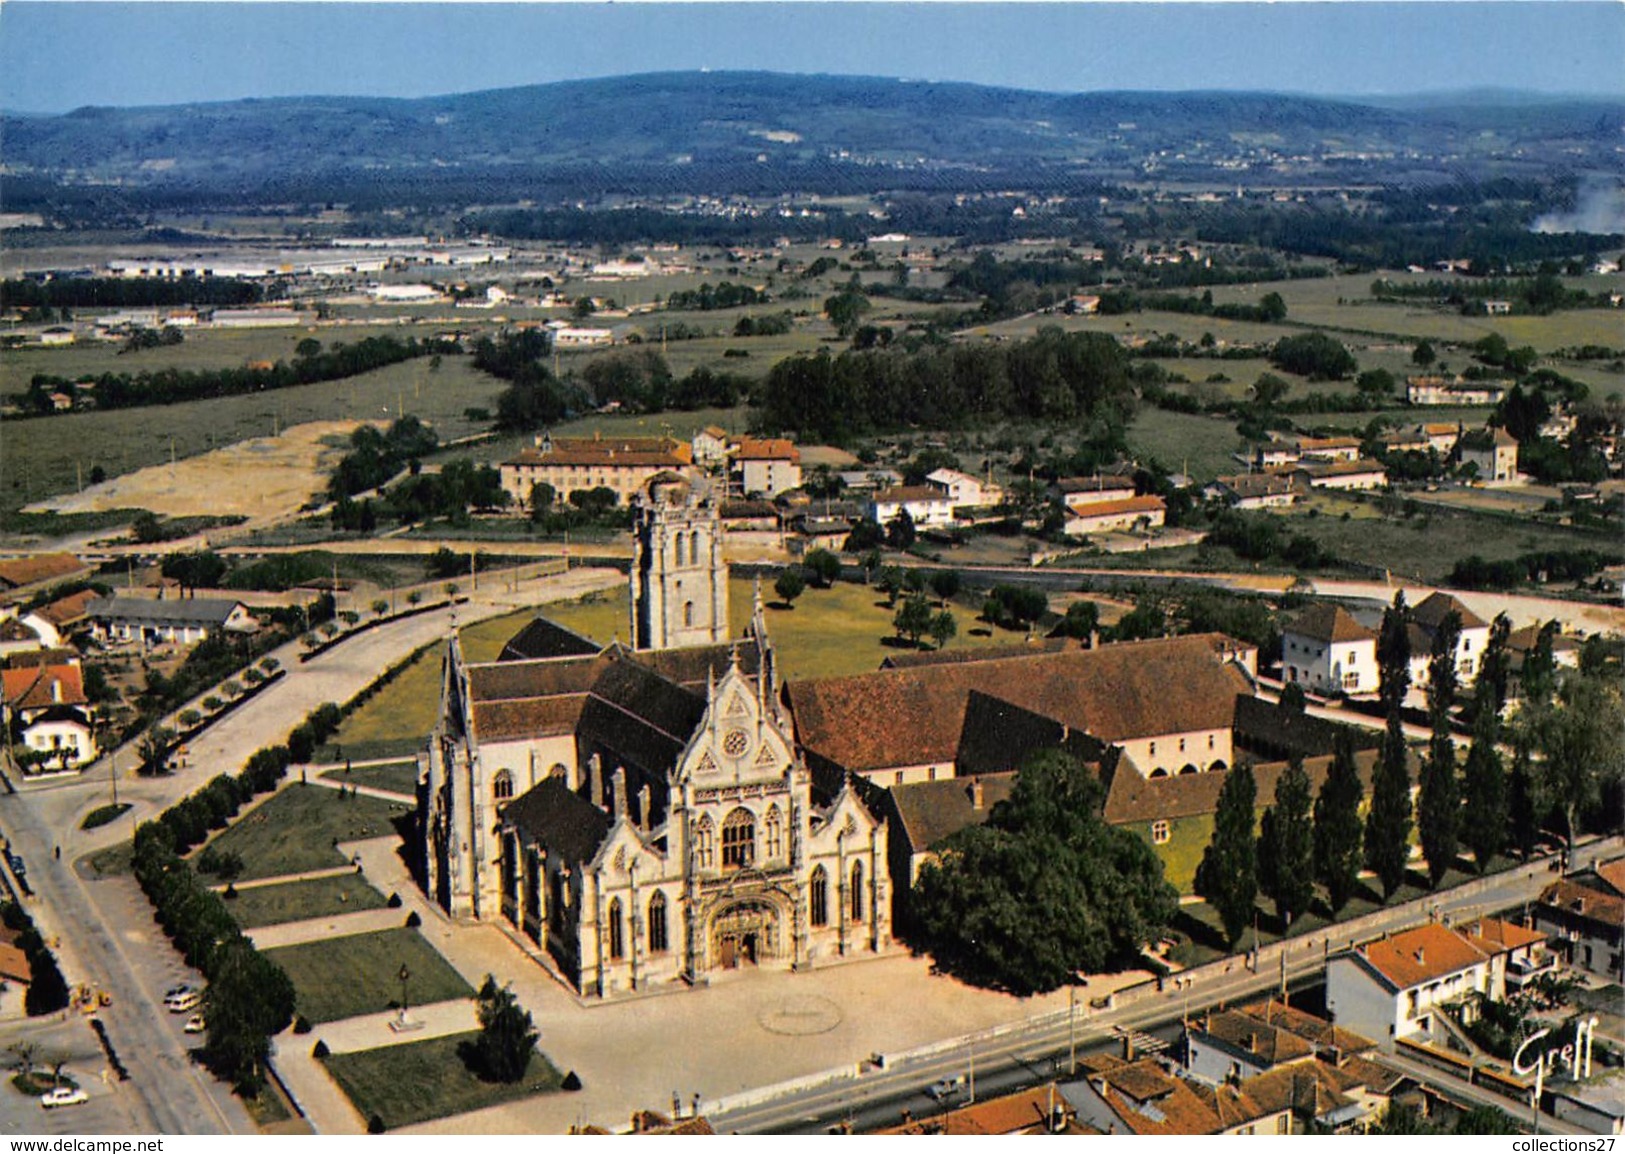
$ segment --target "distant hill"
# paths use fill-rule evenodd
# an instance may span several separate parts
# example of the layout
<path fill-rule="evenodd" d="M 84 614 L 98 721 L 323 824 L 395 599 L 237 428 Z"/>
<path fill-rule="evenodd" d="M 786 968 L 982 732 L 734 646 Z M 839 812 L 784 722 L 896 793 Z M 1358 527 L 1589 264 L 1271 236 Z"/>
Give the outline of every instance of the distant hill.
<path fill-rule="evenodd" d="M 1267 163 L 1270 155 L 1452 155 L 1498 148 L 1513 156 L 1534 150 L 1599 162 L 1619 142 L 1625 111 L 1621 102 L 1421 99 L 1382 103 L 1236 92 L 1051 94 L 962 84 L 851 77 L 714 72 L 652 74 L 559 83 L 412 100 L 335 97 L 287 98 L 125 109 L 88 106 L 60 116 L 5 114 L 3 159 L 9 171 L 59 177 L 156 181 L 240 179 L 294 171 L 302 173 L 506 168 L 541 169 L 554 165 L 821 164 L 992 169 L 1031 164 L 1078 166 L 1090 171 L 1130 171 L 1161 153 L 1189 164 L 1247 152 Z"/>

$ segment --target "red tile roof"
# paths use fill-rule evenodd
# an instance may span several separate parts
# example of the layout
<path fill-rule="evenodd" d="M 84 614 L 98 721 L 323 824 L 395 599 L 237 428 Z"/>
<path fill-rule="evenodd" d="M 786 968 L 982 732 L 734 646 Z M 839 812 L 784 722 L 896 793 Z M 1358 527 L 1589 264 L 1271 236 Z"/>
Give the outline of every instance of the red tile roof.
<path fill-rule="evenodd" d="M 5 701 L 14 709 L 23 710 L 46 708 L 55 705 L 79 706 L 87 704 L 80 667 L 75 665 L 53 665 L 40 667 L 0 670 Z"/>
<path fill-rule="evenodd" d="M 645 467 L 653 468 L 684 467 L 692 464 L 692 447 L 687 443 L 666 437 L 620 438 L 553 437 L 547 450 L 537 447 L 527 448 L 502 464 L 528 466 L 569 465 L 624 468 Z"/>
<path fill-rule="evenodd" d="M 800 743 L 846 769 L 857 771 L 952 761 L 958 748 L 968 696 L 974 690 L 1110 742 L 1181 732 L 1229 728 L 1237 694 L 1250 691 L 1243 673 L 1216 660 L 1213 634 L 1112 644 L 1093 650 L 1048 653 L 991 661 L 890 670 L 856 676 L 790 683 L 787 691 Z"/>
<path fill-rule="evenodd" d="M 1493 917 L 1485 917 L 1462 926 L 1462 932 L 1468 936 L 1478 948 L 1489 954 L 1507 952 L 1546 941 L 1547 935 L 1538 931 Z"/>
<path fill-rule="evenodd" d="M 1617 893 L 1625 896 L 1625 857 L 1597 865 L 1593 872 Z"/>
<path fill-rule="evenodd" d="M 1625 927 L 1625 898 L 1568 880 L 1553 883 L 1542 895 L 1541 904 L 1611 926 Z"/>
<path fill-rule="evenodd" d="M 98 595 L 94 589 L 87 589 L 80 592 L 61 598 L 38 610 L 40 616 L 59 628 L 75 623 L 86 618 L 90 602 L 96 599 Z"/>
<path fill-rule="evenodd" d="M 793 442 L 787 439 L 765 439 L 759 440 L 746 438 L 740 441 L 734 456 L 736 460 L 785 460 L 799 464 L 801 457 L 799 449 Z"/>
<path fill-rule="evenodd" d="M 1362 945 L 1355 951 L 1397 991 L 1450 975 L 1486 961 L 1488 954 L 1467 937 L 1442 924 L 1428 924 Z"/>
<path fill-rule="evenodd" d="M 1375 639 L 1376 633 L 1362 625 L 1345 610 L 1335 605 L 1320 603 L 1307 608 L 1283 631 L 1327 643 Z"/>
<path fill-rule="evenodd" d="M 1075 519 L 1086 520 L 1102 517 L 1132 513 L 1144 513 L 1166 510 L 1166 502 L 1161 496 L 1140 496 L 1085 505 L 1072 510 Z"/>
<path fill-rule="evenodd" d="M 85 570 L 88 566 L 69 553 L 50 553 L 33 555 L 9 560 L 0 561 L 0 587 L 14 588 L 69 576 Z"/>
<path fill-rule="evenodd" d="M 894 503 L 915 502 L 948 503 L 949 499 L 941 490 L 928 486 L 903 486 L 890 488 L 876 493 L 872 499 L 875 503 Z"/>

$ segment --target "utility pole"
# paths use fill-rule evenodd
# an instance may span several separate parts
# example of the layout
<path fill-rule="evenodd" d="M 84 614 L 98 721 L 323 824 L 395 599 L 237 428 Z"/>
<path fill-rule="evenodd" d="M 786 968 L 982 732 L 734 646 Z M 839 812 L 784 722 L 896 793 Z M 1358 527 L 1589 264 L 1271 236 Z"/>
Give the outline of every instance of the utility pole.
<path fill-rule="evenodd" d="M 1069 1072 L 1073 1077 L 1076 1073 L 1076 1035 L 1075 1028 L 1077 987 L 1072 985 L 1069 989 Z"/>

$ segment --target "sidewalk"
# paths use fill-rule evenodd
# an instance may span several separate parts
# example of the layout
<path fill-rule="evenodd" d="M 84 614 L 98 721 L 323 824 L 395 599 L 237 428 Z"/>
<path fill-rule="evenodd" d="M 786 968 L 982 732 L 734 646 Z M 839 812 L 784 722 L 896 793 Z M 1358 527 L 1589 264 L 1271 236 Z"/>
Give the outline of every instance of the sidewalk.
<path fill-rule="evenodd" d="M 360 796 L 366 796 L 390 802 L 416 804 L 416 796 L 364 785 L 356 785 L 317 776 L 307 778 L 308 783 L 331 789 L 350 789 Z"/>
<path fill-rule="evenodd" d="M 384 907 L 261 927 L 246 933 L 257 949 L 265 950 L 323 940 L 397 928 L 404 924 L 407 915 L 402 910 Z"/>
<path fill-rule="evenodd" d="M 328 1023 L 315 1028 L 311 1037 L 319 1037 L 334 1054 L 370 1050 L 415 1042 L 479 1029 L 476 1005 L 472 999 L 457 999 L 423 1006 L 410 1006 L 408 1012 L 409 1020 L 419 1024 L 419 1028 L 398 1032 L 390 1027 L 398 1018 L 398 1012 L 391 1010 Z"/>

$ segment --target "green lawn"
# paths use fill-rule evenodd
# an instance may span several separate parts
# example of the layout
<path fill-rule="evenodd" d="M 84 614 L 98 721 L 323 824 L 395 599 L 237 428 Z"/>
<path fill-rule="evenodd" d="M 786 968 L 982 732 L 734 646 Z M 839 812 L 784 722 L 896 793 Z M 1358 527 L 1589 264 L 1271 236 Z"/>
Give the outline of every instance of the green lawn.
<path fill-rule="evenodd" d="M 235 891 L 237 896 L 228 902 L 228 908 L 239 925 L 248 929 L 384 907 L 387 900 L 357 874 L 346 874 L 273 885 L 250 887 Z"/>
<path fill-rule="evenodd" d="M 1154 458 L 1171 471 L 1186 471 L 1198 481 L 1206 481 L 1216 476 L 1243 471 L 1243 467 L 1230 457 L 1242 444 L 1232 419 L 1179 413 L 1144 405 L 1129 428 L 1127 438 L 1131 449 L 1144 458 Z"/>
<path fill-rule="evenodd" d="M 386 1128 L 391 1130 L 425 1120 L 463 1113 L 541 1093 L 558 1091 L 562 1076 L 541 1053 L 534 1055 L 524 1080 L 511 1084 L 484 1081 L 469 1069 L 458 1050 L 473 1043 L 478 1033 L 469 1032 L 394 1046 L 327 1056 L 322 1061 L 364 1118 L 379 1117 Z"/>
<path fill-rule="evenodd" d="M 432 729 L 439 708 L 441 668 L 444 653 L 442 645 L 431 645 L 376 695 L 344 720 L 332 743 L 350 757 L 395 756 L 416 748 Z M 524 610 L 476 623 L 459 631 L 465 659 L 478 661 L 494 660 L 504 645 L 532 619 L 534 611 Z M 385 752 L 373 753 L 383 743 L 412 743 L 404 750 L 397 744 L 382 747 Z"/>
<path fill-rule="evenodd" d="M 347 770 L 343 769 L 331 770 L 322 775 L 325 779 L 356 786 L 375 788 L 411 796 L 415 795 L 418 772 L 416 761 L 388 765 L 358 766 Z"/>
<path fill-rule="evenodd" d="M 413 808 L 364 796 L 352 798 L 341 797 L 337 790 L 314 785 L 293 784 L 244 814 L 210 844 L 222 852 L 236 852 L 244 862 L 242 877 L 250 880 L 342 866 L 348 861 L 336 848 L 337 843 L 390 835 L 394 832 L 393 820 Z"/>
<path fill-rule="evenodd" d="M 398 975 L 404 965 L 410 974 L 407 989 L 408 1005 L 425 1005 L 474 995 L 474 991 L 430 945 L 414 927 L 345 936 L 267 950 L 265 956 L 282 967 L 295 985 L 297 1012 L 316 1024 L 398 1008 L 402 990 Z"/>

